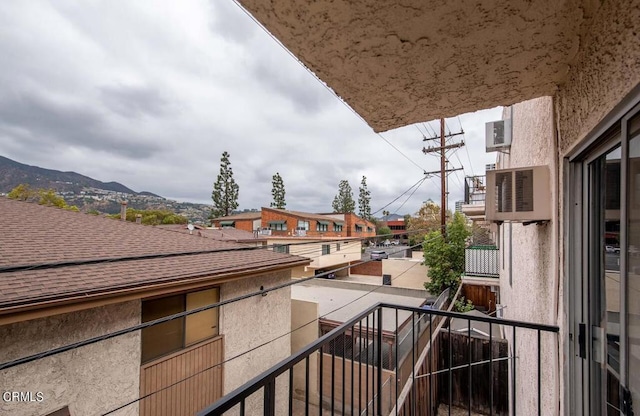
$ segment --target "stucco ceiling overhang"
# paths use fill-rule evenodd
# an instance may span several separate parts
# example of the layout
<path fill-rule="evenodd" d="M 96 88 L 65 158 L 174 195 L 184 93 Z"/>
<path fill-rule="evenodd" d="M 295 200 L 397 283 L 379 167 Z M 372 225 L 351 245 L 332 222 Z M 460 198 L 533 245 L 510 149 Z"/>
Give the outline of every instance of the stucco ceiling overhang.
<path fill-rule="evenodd" d="M 414 123 L 517 102 L 545 95 L 552 95 L 565 79 L 569 66 L 579 47 L 579 34 L 583 24 L 599 3 L 595 0 L 502 0 L 484 1 L 450 0 L 427 1 L 421 0 L 362 0 L 358 1 L 316 0 L 238 0 L 244 7 L 312 71 L 326 83 L 377 131 L 383 131 Z"/>

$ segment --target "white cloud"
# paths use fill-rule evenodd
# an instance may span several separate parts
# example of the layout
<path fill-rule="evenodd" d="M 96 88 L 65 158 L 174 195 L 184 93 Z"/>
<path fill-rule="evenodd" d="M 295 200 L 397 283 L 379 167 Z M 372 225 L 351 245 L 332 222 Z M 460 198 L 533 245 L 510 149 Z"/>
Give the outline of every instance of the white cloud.
<path fill-rule="evenodd" d="M 6 156 L 23 163 L 54 169 L 71 170 L 105 181 L 117 181 L 138 191 L 145 190 L 171 198 L 208 203 L 222 152 L 228 150 L 240 192 L 240 208 L 256 208 L 270 205 L 272 174 L 279 171 L 285 183 L 288 208 L 309 211 L 328 211 L 341 179 L 349 180 L 356 199 L 361 176 L 367 176 L 374 211 L 388 203 L 421 178 L 423 169 L 428 171 L 440 168 L 438 158 L 422 154 L 422 135 L 414 125 L 382 134 L 398 149 L 422 168 L 416 167 L 381 138 L 231 2 L 216 1 L 164 2 L 125 2 L 97 1 L 91 3 L 3 2 L 0 6 L 0 53 L 6 58 L 0 68 L 0 147 Z M 499 108 L 461 116 L 467 147 L 451 157 L 451 164 L 458 168 L 462 160 L 466 174 L 479 173 L 496 157 L 484 154 L 484 122 L 501 118 Z M 425 199 L 439 200 L 439 179 L 428 179 L 400 209 L 399 213 L 415 212 Z M 450 204 L 463 196 L 463 172 L 449 176 Z M 387 208 L 393 212 L 406 200 L 405 196 Z M 451 131 L 460 128 L 456 118 L 447 121 Z"/>

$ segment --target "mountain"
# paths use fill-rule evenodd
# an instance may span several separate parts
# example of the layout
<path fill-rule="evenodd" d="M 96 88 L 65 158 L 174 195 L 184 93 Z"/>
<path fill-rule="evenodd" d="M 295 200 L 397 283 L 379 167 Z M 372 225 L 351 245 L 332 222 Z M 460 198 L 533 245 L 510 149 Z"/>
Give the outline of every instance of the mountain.
<path fill-rule="evenodd" d="M 37 167 L 20 163 L 7 158 L 0 156 L 0 193 L 8 193 L 12 189 L 23 182 L 30 185 L 34 188 L 43 188 L 47 189 L 51 188 L 59 192 L 71 192 L 78 193 L 85 188 L 93 188 L 116 192 L 138 195 L 140 194 L 117 182 L 104 182 L 73 172 L 65 172 Z"/>
<path fill-rule="evenodd" d="M 209 205 L 169 200 L 150 192 L 137 192 L 117 182 L 104 182 L 73 172 L 65 172 L 37 167 L 20 163 L 4 157 L 0 156 L 0 194 L 9 192 L 19 184 L 28 184 L 33 188 L 53 189 L 64 198 L 67 204 L 77 206 L 82 212 L 95 212 L 111 214 L 115 214 L 120 212 L 122 200 L 127 200 L 129 208 L 145 210 L 150 209 L 168 210 L 184 216 L 194 223 L 205 223 L 211 210 Z"/>

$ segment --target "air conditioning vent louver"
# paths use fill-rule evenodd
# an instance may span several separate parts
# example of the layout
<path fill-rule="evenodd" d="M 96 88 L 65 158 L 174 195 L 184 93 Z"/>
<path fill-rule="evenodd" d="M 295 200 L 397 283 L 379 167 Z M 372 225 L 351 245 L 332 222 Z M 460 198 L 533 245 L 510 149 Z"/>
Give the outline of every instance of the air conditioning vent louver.
<path fill-rule="evenodd" d="M 516 191 L 515 212 L 529 212 L 533 211 L 533 170 L 515 171 L 515 187 Z"/>
<path fill-rule="evenodd" d="M 511 130 L 511 120 L 508 119 L 486 123 L 486 152 L 491 152 L 510 147 L 512 139 Z"/>
<path fill-rule="evenodd" d="M 512 175 L 509 171 L 509 173 L 496 174 L 495 177 L 496 205 L 498 212 L 511 212 L 512 207 L 513 203 L 512 192 L 513 187 L 512 182 Z"/>
<path fill-rule="evenodd" d="M 522 222 L 551 220 L 550 175 L 547 165 L 532 167 L 487 171 L 486 217 L 487 221 L 518 221 Z"/>

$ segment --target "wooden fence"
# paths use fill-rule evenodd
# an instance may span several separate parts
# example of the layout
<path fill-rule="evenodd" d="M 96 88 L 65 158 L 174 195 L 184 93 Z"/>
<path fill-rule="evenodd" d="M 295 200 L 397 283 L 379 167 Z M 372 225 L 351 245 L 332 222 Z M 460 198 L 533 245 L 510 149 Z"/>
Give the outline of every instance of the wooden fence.
<path fill-rule="evenodd" d="M 495 339 L 491 342 L 487 339 L 469 337 L 465 334 L 448 333 L 444 328 L 439 335 L 439 358 L 438 369 L 445 369 L 452 368 L 451 373 L 443 372 L 438 375 L 438 397 L 440 402 L 467 409 L 471 402 L 471 411 L 489 415 L 491 395 L 493 393 L 493 415 L 508 414 L 508 360 L 493 361 L 493 377 L 491 377 L 490 363 L 479 364 L 471 366 L 471 375 L 467 363 L 482 362 L 487 360 L 508 357 L 508 345 L 506 340 Z M 451 346 L 451 362 L 449 351 Z M 463 368 L 454 369 L 459 366 Z"/>

